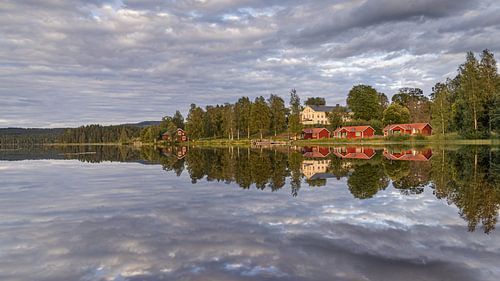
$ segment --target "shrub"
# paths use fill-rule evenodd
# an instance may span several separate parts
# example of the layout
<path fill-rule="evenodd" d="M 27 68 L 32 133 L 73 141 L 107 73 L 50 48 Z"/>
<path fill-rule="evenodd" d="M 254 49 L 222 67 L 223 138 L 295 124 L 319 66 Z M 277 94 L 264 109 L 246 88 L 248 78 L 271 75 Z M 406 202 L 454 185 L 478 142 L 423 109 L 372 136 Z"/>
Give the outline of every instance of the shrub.
<path fill-rule="evenodd" d="M 408 140 L 410 139 L 410 135 L 390 135 L 385 137 L 386 140 L 395 141 L 403 141 Z"/>

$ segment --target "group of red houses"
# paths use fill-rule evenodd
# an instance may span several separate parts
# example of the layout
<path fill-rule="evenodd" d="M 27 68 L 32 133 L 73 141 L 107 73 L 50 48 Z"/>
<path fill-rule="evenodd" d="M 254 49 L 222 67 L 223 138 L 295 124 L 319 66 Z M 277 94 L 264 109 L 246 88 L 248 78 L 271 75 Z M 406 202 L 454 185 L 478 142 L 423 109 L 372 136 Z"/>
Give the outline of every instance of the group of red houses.
<path fill-rule="evenodd" d="M 338 138 L 354 139 L 361 138 L 369 138 L 375 136 L 375 130 L 370 126 L 346 126 L 338 128 L 332 132 L 325 128 L 304 128 L 302 134 L 302 139 L 314 139 L 331 138 L 329 137 Z M 428 123 L 412 123 L 410 124 L 395 124 L 387 125 L 383 130 L 384 136 L 397 135 L 421 135 L 428 136 L 432 134 L 432 126 Z"/>

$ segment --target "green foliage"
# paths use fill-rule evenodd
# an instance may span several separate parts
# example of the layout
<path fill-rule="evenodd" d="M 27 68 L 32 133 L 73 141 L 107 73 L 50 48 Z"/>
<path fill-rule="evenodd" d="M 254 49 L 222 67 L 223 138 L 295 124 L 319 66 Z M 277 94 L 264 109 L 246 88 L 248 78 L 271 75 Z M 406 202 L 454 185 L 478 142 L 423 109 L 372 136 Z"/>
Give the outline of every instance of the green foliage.
<path fill-rule="evenodd" d="M 65 129 L 60 139 L 60 142 L 67 143 L 110 143 L 127 142 L 131 139 L 138 137 L 140 133 L 141 128 L 133 126 L 127 126 L 123 125 L 113 126 L 89 125 L 76 128 L 71 128 Z"/>
<path fill-rule="evenodd" d="M 303 103 L 306 105 L 312 106 L 313 105 L 326 105 L 326 102 L 324 98 L 320 97 L 310 97 Z"/>
<path fill-rule="evenodd" d="M 286 111 L 285 104 L 284 100 L 280 97 L 276 95 L 271 95 L 268 100 L 270 111 L 270 128 L 273 133 L 274 131 L 274 136 L 276 136 L 278 132 L 282 132 L 286 126 Z"/>
<path fill-rule="evenodd" d="M 451 108 L 451 91 L 449 85 L 442 83 L 437 83 L 433 88 L 433 92 L 431 95 L 432 100 L 431 111 L 432 120 L 431 121 L 432 126 L 434 129 L 434 134 L 443 135 L 443 136 L 447 133 L 451 126 L 452 109 Z"/>
<path fill-rule="evenodd" d="M 344 116 L 346 112 L 346 108 L 344 107 L 336 106 L 327 116 L 329 123 L 329 129 L 332 131 L 343 125 L 343 116 Z"/>
<path fill-rule="evenodd" d="M 383 116 L 383 125 L 408 123 L 410 120 L 410 111 L 405 107 L 397 103 L 393 103 L 384 111 Z"/>
<path fill-rule="evenodd" d="M 173 123 L 176 127 L 177 128 L 185 129 L 184 117 L 182 115 L 179 110 L 176 110 L 176 111 L 173 117 L 172 116 L 172 121 Z"/>
<path fill-rule="evenodd" d="M 403 135 L 390 135 L 383 137 L 387 140 L 392 141 L 406 141 L 411 139 L 411 136 L 407 134 Z"/>
<path fill-rule="evenodd" d="M 271 115 L 269 107 L 264 98 L 261 96 L 256 98 L 251 108 L 251 129 L 259 133 L 261 140 L 264 134 L 270 126 L 270 119 Z"/>
<path fill-rule="evenodd" d="M 479 62 L 471 51 L 467 53 L 466 60 L 463 64 L 459 66 L 457 75 L 454 79 L 449 79 L 444 83 L 437 83 L 433 90 L 431 111 L 432 113 L 432 121 L 435 130 L 438 134 L 442 134 L 455 131 L 463 137 L 468 138 L 486 138 L 490 136 L 492 132 L 498 131 L 500 123 L 499 111 L 500 89 L 500 77 L 497 71 L 496 62 L 493 54 L 488 50 L 484 50 L 481 55 L 481 59 Z"/>
<path fill-rule="evenodd" d="M 203 127 L 204 115 L 205 113 L 202 108 L 199 107 L 192 103 L 188 114 L 186 125 L 186 130 L 188 135 L 190 139 L 196 140 L 204 136 L 204 125 Z"/>
<path fill-rule="evenodd" d="M 240 133 L 245 132 L 247 137 L 250 138 L 250 123 L 251 107 L 252 103 L 248 97 L 242 97 L 236 102 L 235 107 L 236 120 L 237 132 L 238 140 L 240 136 Z"/>
<path fill-rule="evenodd" d="M 417 123 L 430 122 L 430 103 L 428 98 L 424 95 L 422 90 L 418 88 L 409 88 L 407 87 L 399 89 L 398 93 L 392 97 L 392 102 L 401 105 L 405 107 L 409 110 L 410 114 L 410 118 L 409 122 L 413 123 Z"/>
<path fill-rule="evenodd" d="M 349 92 L 347 99 L 347 104 L 350 109 L 354 112 L 354 118 L 359 119 L 365 120 L 376 119 L 381 119 L 382 115 L 383 108 L 381 104 L 382 97 L 375 89 L 370 86 L 366 85 L 357 85 L 352 88 Z"/>
<path fill-rule="evenodd" d="M 300 99 L 295 89 L 292 89 L 290 93 L 290 114 L 288 118 L 288 128 L 290 133 L 294 134 L 294 136 L 296 136 L 302 132 L 303 126 L 300 121 L 300 113 L 302 109 L 301 105 L 300 104 Z"/>

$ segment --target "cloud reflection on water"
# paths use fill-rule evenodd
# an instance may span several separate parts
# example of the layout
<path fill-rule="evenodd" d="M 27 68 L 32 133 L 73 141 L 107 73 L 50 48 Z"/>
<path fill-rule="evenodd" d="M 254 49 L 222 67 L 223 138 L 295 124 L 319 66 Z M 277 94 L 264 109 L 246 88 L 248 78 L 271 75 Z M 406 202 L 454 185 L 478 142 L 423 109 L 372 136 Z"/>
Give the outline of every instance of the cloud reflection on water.
<path fill-rule="evenodd" d="M 430 189 L 413 196 L 403 195 L 391 186 L 367 200 L 354 199 L 346 187 L 346 180 L 331 181 L 323 188 L 303 188 L 299 197 L 292 197 L 287 190 L 264 192 L 255 189 L 241 190 L 235 183 L 225 184 L 202 181 L 193 186 L 186 173 L 177 178 L 173 173 L 166 173 L 156 167 L 130 163 L 109 163 L 91 164 L 74 161 L 50 161 L 0 162 L 2 169 L 0 241 L 0 279 L 6 280 L 279 280 L 497 280 L 500 274 L 496 265 L 500 257 L 500 236 L 496 233 L 468 232 L 455 207 L 435 198 Z"/>

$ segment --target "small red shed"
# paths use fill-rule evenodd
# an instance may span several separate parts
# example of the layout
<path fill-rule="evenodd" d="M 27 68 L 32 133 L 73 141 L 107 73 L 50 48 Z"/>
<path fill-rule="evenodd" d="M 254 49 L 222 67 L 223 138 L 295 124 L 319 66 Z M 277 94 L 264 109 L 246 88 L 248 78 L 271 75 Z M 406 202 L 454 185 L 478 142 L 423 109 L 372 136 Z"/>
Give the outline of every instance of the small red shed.
<path fill-rule="evenodd" d="M 330 132 L 328 129 L 324 128 L 304 128 L 302 132 L 302 139 L 316 139 L 329 138 L 330 136 Z"/>
<path fill-rule="evenodd" d="M 428 136 L 432 134 L 432 128 L 430 124 L 428 123 L 412 123 L 410 124 L 394 124 L 388 125 L 383 129 L 384 136 L 393 135 L 414 135 L 419 134 Z"/>
<path fill-rule="evenodd" d="M 375 130 L 370 126 L 347 126 L 345 127 L 341 127 L 336 129 L 333 134 L 333 137 L 338 138 L 349 138 L 347 139 L 364 138 L 373 137 L 375 132 Z"/>

